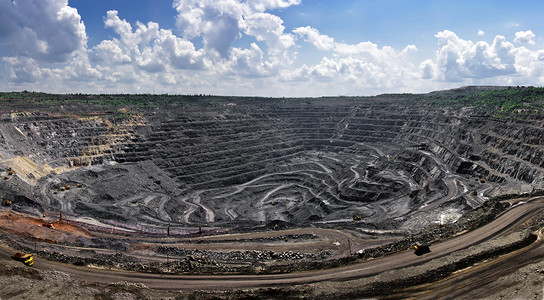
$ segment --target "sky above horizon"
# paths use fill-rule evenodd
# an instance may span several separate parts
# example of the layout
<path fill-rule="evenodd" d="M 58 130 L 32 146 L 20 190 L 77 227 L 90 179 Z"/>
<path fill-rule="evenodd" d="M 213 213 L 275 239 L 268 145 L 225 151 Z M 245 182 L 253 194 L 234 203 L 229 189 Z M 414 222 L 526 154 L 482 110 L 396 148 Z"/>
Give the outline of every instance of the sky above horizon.
<path fill-rule="evenodd" d="M 536 0 L 507 1 L 503 0 L 458 1 L 356 0 L 331 1 L 283 0 L 69 0 L 0 0 L 0 91 L 17 91 L 24 90 L 57 93 L 147 93 L 282 96 L 370 95 L 403 92 L 419 93 L 470 85 L 544 85 L 544 23 L 542 19 L 544 1 Z"/>

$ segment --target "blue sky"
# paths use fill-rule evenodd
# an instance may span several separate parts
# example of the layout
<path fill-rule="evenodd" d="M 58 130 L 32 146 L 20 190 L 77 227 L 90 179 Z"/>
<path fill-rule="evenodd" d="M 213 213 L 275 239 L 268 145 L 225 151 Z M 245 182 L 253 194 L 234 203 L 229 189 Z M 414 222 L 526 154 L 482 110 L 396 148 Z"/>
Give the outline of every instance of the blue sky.
<path fill-rule="evenodd" d="M 467 85 L 544 85 L 544 47 L 542 14 L 544 1 L 401 1 L 346 0 L 342 1 L 269 0 L 107 0 L 0 0 L 0 91 L 29 90 L 52 92 L 159 93 L 282 96 L 365 95 L 391 92 L 424 92 Z"/>

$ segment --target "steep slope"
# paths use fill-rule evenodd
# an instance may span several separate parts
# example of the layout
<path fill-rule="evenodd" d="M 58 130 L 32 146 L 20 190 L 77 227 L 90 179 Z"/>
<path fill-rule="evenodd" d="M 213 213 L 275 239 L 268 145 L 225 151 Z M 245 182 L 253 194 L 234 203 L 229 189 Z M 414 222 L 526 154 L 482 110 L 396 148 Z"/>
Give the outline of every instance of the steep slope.
<path fill-rule="evenodd" d="M 541 102 L 543 90 L 535 88 L 503 88 L 473 87 L 420 95 L 384 95 L 373 97 L 357 97 L 290 99 L 139 95 L 53 95 L 34 93 L 5 93 L 1 95 L 0 153 L 6 179 L 0 185 L 4 197 L 23 196 L 37 204 L 26 209 L 40 213 L 44 210 L 94 218 L 112 224 L 133 228 L 163 224 L 231 226 L 261 224 L 279 220 L 295 224 L 357 223 L 359 229 L 364 231 L 385 230 L 415 231 L 427 224 L 453 222 L 465 211 L 479 206 L 490 196 L 508 193 L 520 193 L 542 188 L 544 157 L 540 142 L 543 135 Z M 15 175 L 7 175 L 8 168 L 13 168 Z"/>

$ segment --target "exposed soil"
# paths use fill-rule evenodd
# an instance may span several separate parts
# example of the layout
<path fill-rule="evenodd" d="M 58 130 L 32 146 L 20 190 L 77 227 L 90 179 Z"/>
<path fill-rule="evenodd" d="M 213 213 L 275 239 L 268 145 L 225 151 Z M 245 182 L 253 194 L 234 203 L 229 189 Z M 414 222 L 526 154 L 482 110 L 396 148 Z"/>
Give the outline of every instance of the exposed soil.
<path fill-rule="evenodd" d="M 0 93 L 0 196 L 13 202 L 0 210 L 0 227 L 3 242 L 12 248 L 35 252 L 39 257 L 80 265 L 171 274 L 248 274 L 281 273 L 334 267 L 407 249 L 417 240 L 437 241 L 487 223 L 516 203 L 504 200 L 539 195 L 544 188 L 544 152 L 540 146 L 544 131 L 541 112 L 518 112 L 515 117 L 496 118 L 472 106 L 460 107 L 449 103 L 489 89 L 476 87 L 419 95 L 384 95 L 373 97 L 355 97 L 291 99 L 133 95 L 52 95 L 36 93 Z M 135 287 L 82 287 L 78 287 L 110 297 Z M 542 223 L 534 217 L 519 233 L 535 232 Z M 4 291 L 6 297 L 19 297 L 18 291 Z M 360 291 L 358 295 L 380 296 Z M 43 223 L 52 222 L 52 228 L 45 227 Z M 59 275 L 64 283 L 72 280 Z"/>

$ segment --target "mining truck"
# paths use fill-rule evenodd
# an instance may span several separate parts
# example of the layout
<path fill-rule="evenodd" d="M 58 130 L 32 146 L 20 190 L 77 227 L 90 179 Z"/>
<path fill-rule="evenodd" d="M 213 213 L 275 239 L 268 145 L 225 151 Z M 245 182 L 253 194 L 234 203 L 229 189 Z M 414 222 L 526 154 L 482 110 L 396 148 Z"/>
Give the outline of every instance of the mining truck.
<path fill-rule="evenodd" d="M 430 247 L 430 243 L 421 242 L 417 242 L 415 243 L 417 244 L 413 245 L 414 253 L 415 254 L 419 256 L 431 252 Z"/>
<path fill-rule="evenodd" d="M 43 221 L 42 224 L 43 227 L 52 228 L 53 228 L 53 224 L 52 223 L 47 221 Z"/>
<path fill-rule="evenodd" d="M 28 266 L 32 266 L 33 264 L 33 255 L 31 254 L 25 254 L 17 252 L 12 257 L 12 259 L 19 261 L 23 263 Z"/>

